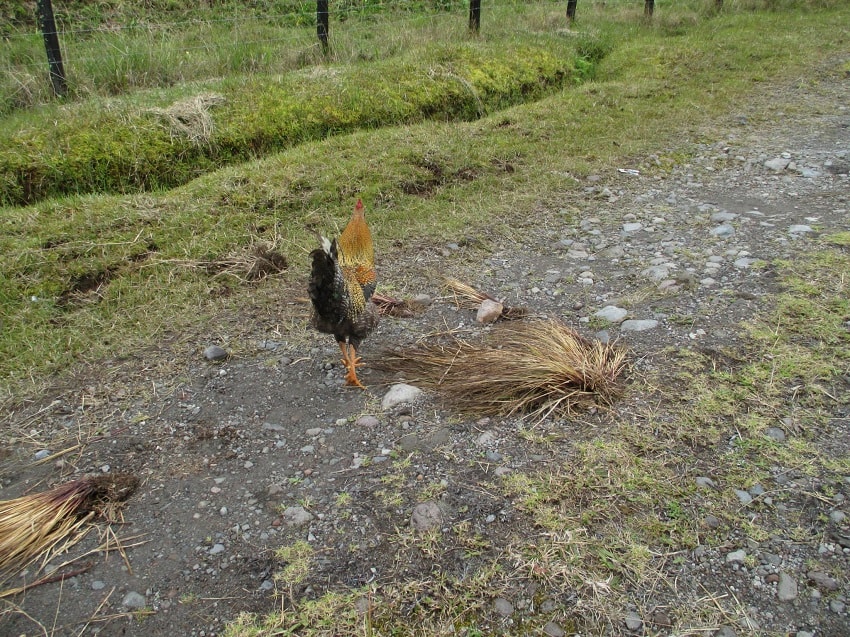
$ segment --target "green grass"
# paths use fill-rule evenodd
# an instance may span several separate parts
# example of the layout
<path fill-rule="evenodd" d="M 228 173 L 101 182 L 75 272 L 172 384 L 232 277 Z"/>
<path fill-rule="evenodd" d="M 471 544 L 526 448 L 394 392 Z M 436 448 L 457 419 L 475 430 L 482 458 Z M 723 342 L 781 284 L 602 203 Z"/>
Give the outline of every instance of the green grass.
<path fill-rule="evenodd" d="M 73 105 L 48 107 L 8 119 L 0 128 L 0 192 L 0 204 L 20 205 L 63 194 L 148 191 L 171 188 L 227 165 L 241 162 L 308 141 L 357 130 L 434 118 L 441 120 L 470 120 L 507 106 L 539 98 L 563 85 L 579 81 L 592 67 L 578 67 L 573 44 L 563 39 L 531 39 L 513 44 L 509 49 L 482 42 L 431 46 L 403 58 L 346 67 L 321 67 L 280 77 L 264 75 L 240 76 L 194 86 L 134 94 L 126 99 L 95 100 Z M 190 100 L 198 95 L 208 102 L 196 107 Z M 190 130 L 175 127 L 171 113 Z"/>
<path fill-rule="evenodd" d="M 708 118 L 721 116 L 766 77 L 788 76 L 841 45 L 834 26 L 847 10 L 810 13 L 733 14 L 691 24 L 680 34 L 669 37 L 661 26 L 644 27 L 615 19 L 590 27 L 578 40 L 619 43 L 600 64 L 596 81 L 566 89 L 541 100 L 466 123 L 434 122 L 361 131 L 300 145 L 270 158 L 214 172 L 170 192 L 123 196 L 86 196 L 47 200 L 30 207 L 0 209 L 3 323 L 0 329 L 0 372 L 6 392 L 59 370 L 83 356 L 92 361 L 124 348 L 152 342 L 246 297 L 273 297 L 280 285 L 244 281 L 255 247 L 266 244 L 285 254 L 296 273 L 304 270 L 314 226 L 330 231 L 346 217 L 357 195 L 366 200 L 381 255 L 391 264 L 393 243 L 416 237 L 442 238 L 487 228 L 497 232 L 518 232 L 524 213 L 558 198 L 583 174 L 664 147 L 666 135 L 695 128 Z M 366 66 L 351 73 L 371 78 Z M 817 52 L 807 45 L 815 39 L 823 44 Z M 751 39 L 754 29 L 770 37 Z"/>

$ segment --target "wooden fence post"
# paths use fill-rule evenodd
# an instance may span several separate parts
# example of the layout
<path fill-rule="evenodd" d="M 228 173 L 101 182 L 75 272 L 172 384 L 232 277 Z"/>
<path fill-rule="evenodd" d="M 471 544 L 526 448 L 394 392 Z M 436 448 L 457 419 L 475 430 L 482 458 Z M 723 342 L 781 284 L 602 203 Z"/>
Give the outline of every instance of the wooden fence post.
<path fill-rule="evenodd" d="M 470 0 L 469 25 L 469 32 L 478 33 L 480 29 L 480 0 Z"/>
<path fill-rule="evenodd" d="M 648 18 L 652 18 L 654 11 L 654 0 L 645 0 L 644 15 Z"/>
<path fill-rule="evenodd" d="M 61 51 L 52 7 L 51 0 L 37 0 L 37 9 L 39 25 L 42 32 L 45 44 L 49 67 L 49 74 L 55 96 L 65 97 L 67 93 L 67 84 L 61 57 Z"/>
<path fill-rule="evenodd" d="M 575 14 L 576 10 L 577 0 L 568 0 L 567 5 L 567 9 L 566 13 L 568 21 L 571 23 L 575 20 Z"/>
<path fill-rule="evenodd" d="M 329 23 L 328 0 L 317 0 L 316 6 L 317 24 L 317 35 L 322 47 L 323 53 L 327 55 L 329 48 L 328 40 L 329 30 Z"/>

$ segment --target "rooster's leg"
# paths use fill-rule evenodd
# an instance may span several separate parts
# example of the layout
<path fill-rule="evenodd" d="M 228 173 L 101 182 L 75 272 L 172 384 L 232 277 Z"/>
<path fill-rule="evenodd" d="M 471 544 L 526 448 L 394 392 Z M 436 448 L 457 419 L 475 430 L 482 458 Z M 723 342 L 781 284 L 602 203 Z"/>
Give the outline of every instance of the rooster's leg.
<path fill-rule="evenodd" d="M 357 377 L 356 372 L 356 367 L 360 365 L 360 360 L 357 356 L 355 347 L 349 343 L 341 342 L 339 344 L 343 356 L 342 363 L 346 368 L 347 372 L 345 377 L 346 385 L 355 386 L 363 389 L 367 389 L 361 383 Z"/>

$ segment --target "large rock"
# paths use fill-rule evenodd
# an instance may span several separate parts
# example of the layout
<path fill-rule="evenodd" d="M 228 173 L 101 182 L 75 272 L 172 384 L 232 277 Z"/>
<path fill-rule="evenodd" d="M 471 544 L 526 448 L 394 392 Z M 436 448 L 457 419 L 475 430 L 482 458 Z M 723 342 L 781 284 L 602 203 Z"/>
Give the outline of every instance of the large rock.
<path fill-rule="evenodd" d="M 412 403 L 422 395 L 422 390 L 411 385 L 401 383 L 391 386 L 383 398 L 382 403 L 382 410 L 386 411 L 400 404 L 407 403 Z"/>
<path fill-rule="evenodd" d="M 483 324 L 487 324 L 495 322 L 502 314 L 504 307 L 501 303 L 487 299 L 485 299 L 479 306 L 476 317 L 476 321 Z"/>
<path fill-rule="evenodd" d="M 619 323 L 626 319 L 628 315 L 628 310 L 611 305 L 607 305 L 598 311 L 593 315 L 596 317 L 611 323 Z"/>

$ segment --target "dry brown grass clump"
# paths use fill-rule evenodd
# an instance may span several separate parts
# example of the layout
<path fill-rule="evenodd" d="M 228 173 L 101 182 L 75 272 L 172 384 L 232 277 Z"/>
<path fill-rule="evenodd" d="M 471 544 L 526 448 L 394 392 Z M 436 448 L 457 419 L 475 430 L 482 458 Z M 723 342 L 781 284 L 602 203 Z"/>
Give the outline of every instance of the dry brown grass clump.
<path fill-rule="evenodd" d="M 485 292 L 476 289 L 456 279 L 449 277 L 445 277 L 445 288 L 453 295 L 453 299 L 456 306 L 463 309 L 477 310 L 483 301 L 488 300 L 502 304 L 503 307 L 500 318 L 508 320 L 514 320 L 526 317 L 529 311 L 523 307 L 512 307 L 505 305 L 498 299 Z"/>
<path fill-rule="evenodd" d="M 65 539 L 79 531 L 96 516 L 108 513 L 110 509 L 128 497 L 137 487 L 138 479 L 133 476 L 117 474 L 116 475 L 87 477 L 57 486 L 50 490 L 0 502 L 0 584 L 6 582 L 22 569 L 41 556 L 49 557 L 53 550 L 59 547 L 66 549 L 74 542 Z"/>
<path fill-rule="evenodd" d="M 577 405 L 589 403 L 611 404 L 620 387 L 619 379 L 626 366 L 626 351 L 621 348 L 586 338 L 557 320 L 537 320 L 508 324 L 494 329 L 483 343 L 471 343 L 454 337 L 447 343 L 421 343 L 409 349 L 386 354 L 378 364 L 386 370 L 404 373 L 408 380 L 435 389 L 450 403 L 465 412 L 507 415 L 521 413 L 541 420 L 551 415 L 566 415 Z"/>
<path fill-rule="evenodd" d="M 199 145 L 210 141 L 214 128 L 214 123 L 209 109 L 224 103 L 226 99 L 221 95 L 214 93 L 204 93 L 190 98 L 178 101 L 166 109 L 152 108 L 148 111 L 159 116 L 168 124 L 172 137 L 185 137 L 195 144 Z"/>

